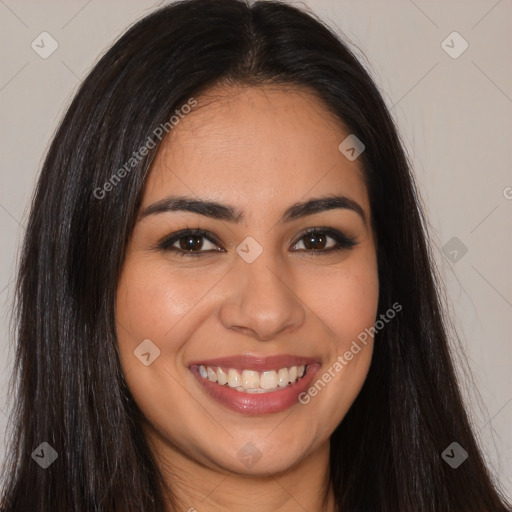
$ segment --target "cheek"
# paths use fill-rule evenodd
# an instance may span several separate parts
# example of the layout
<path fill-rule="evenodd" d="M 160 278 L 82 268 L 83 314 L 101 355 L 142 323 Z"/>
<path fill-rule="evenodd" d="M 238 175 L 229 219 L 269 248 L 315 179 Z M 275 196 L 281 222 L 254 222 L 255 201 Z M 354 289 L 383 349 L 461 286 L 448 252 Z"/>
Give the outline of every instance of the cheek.
<path fill-rule="evenodd" d="M 330 332 L 332 341 L 329 360 L 315 377 L 312 385 L 302 398 L 302 402 L 312 408 L 314 416 L 325 420 L 321 428 L 332 432 L 345 415 L 356 398 L 366 378 L 371 361 L 373 348 L 373 340 L 369 329 L 374 326 L 378 309 L 379 285 L 376 259 L 374 253 L 367 253 L 362 257 L 353 259 L 352 264 L 336 270 L 329 278 L 322 281 L 324 293 L 309 294 L 315 310 Z"/>
<path fill-rule="evenodd" d="M 337 354 L 344 352 L 351 343 L 365 329 L 374 325 L 377 313 L 379 294 L 379 283 L 376 259 L 373 252 L 368 251 L 358 257 L 354 257 L 350 264 L 338 268 L 329 273 L 324 272 L 315 279 L 308 278 L 302 297 L 308 297 L 305 301 L 321 319 L 335 341 Z"/>
<path fill-rule="evenodd" d="M 118 286 L 116 307 L 117 335 L 121 364 L 128 383 L 134 397 L 140 397 L 139 405 L 146 406 L 148 396 L 157 401 L 166 397 L 159 393 L 168 388 L 169 380 L 188 378 L 187 371 L 179 363 L 189 340 L 209 310 L 204 308 L 205 297 L 210 296 L 213 285 L 222 278 L 222 270 L 205 272 L 194 266 L 179 268 L 174 268 L 166 261 L 149 261 L 143 256 L 136 254 L 127 258 Z M 146 362 L 137 357 L 148 352 L 146 340 L 150 340 L 158 357 L 147 367 L 142 366 Z"/>
<path fill-rule="evenodd" d="M 370 254 L 368 260 L 363 260 L 349 271 L 340 287 L 336 300 L 337 317 L 335 317 L 335 330 L 338 334 L 336 346 L 336 360 L 339 364 L 334 367 L 335 373 L 340 375 L 339 383 L 342 387 L 341 392 L 346 395 L 348 400 L 353 400 L 359 391 L 366 377 L 371 360 L 373 348 L 373 337 L 369 334 L 375 323 L 378 309 L 379 285 L 377 266 L 374 254 Z"/>
<path fill-rule="evenodd" d="M 118 287 L 116 311 L 118 322 L 124 329 L 124 335 L 121 331 L 119 341 L 121 345 L 126 341 L 127 335 L 135 340 L 148 338 L 158 340 L 168 339 L 166 335 L 170 332 L 179 321 L 190 312 L 208 290 L 209 281 L 201 278 L 198 272 L 184 272 L 180 276 L 163 264 L 144 264 L 144 262 L 135 262 L 127 261 Z"/>
<path fill-rule="evenodd" d="M 377 313 L 379 292 L 378 277 L 375 272 L 368 270 L 362 271 L 354 270 L 342 281 L 337 292 L 333 292 L 330 302 L 330 314 L 333 324 L 333 330 L 339 334 L 339 350 L 345 350 L 346 345 L 351 343 L 362 332 L 367 328 L 374 325 Z"/>
<path fill-rule="evenodd" d="M 140 368 L 144 361 L 136 359 L 137 354 L 147 354 L 147 350 L 140 351 L 141 343 L 145 340 L 150 340 L 154 345 L 153 352 L 159 356 L 164 347 L 163 342 L 165 336 L 185 313 L 187 308 L 187 301 L 176 283 L 170 286 L 165 278 L 165 274 L 146 268 L 132 260 L 128 259 L 125 264 L 117 291 L 116 312 L 118 344 L 122 366 L 133 393 L 137 395 L 137 389 L 151 384 L 144 382 L 154 371 L 160 362 L 158 358 L 147 368 Z M 153 372 L 144 371 L 151 369 Z"/>
<path fill-rule="evenodd" d="M 179 401 L 183 375 L 180 368 L 176 366 L 176 356 L 184 345 L 188 335 L 183 326 L 188 325 L 187 321 L 180 321 L 191 311 L 208 289 L 207 284 L 199 278 L 196 271 L 195 276 L 179 276 L 161 263 L 148 262 L 141 256 L 126 259 L 117 290 L 116 314 L 118 343 L 121 363 L 127 384 L 133 397 L 145 416 L 153 425 L 165 425 L 172 430 L 179 431 L 180 425 L 167 415 L 170 408 L 180 412 L 175 418 L 186 416 L 192 404 L 184 400 Z M 142 354 L 149 353 L 149 361 L 144 361 Z M 144 350 L 139 349 L 144 342 Z"/>

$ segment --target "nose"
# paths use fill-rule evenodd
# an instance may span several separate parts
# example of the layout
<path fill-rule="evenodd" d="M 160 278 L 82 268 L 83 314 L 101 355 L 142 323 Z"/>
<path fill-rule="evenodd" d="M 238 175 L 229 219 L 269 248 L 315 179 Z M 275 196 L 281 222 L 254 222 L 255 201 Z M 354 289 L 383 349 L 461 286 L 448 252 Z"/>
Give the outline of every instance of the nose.
<path fill-rule="evenodd" d="M 274 339 L 281 333 L 285 331 L 295 331 L 303 324 L 305 317 L 305 307 L 293 288 L 293 277 L 287 272 L 283 262 L 279 262 L 271 256 L 270 251 L 264 251 L 253 263 L 247 263 L 241 259 L 235 263 L 236 267 L 231 273 L 228 297 L 223 303 L 220 309 L 220 320 L 226 328 L 238 331 L 255 338 L 260 341 L 266 341 Z"/>

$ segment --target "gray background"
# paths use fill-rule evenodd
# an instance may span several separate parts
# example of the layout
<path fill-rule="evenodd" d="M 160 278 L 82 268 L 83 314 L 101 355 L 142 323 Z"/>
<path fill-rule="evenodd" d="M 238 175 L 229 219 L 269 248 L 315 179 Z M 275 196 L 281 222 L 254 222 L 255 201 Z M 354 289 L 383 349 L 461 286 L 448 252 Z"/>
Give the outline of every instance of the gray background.
<path fill-rule="evenodd" d="M 512 0 L 447 1 L 405 0 L 381 1 L 311 0 L 305 4 L 335 28 L 342 31 L 364 63 L 379 86 L 398 126 L 415 172 L 428 215 L 435 256 L 447 286 L 449 307 L 471 370 L 471 376 L 464 375 L 468 405 L 487 460 L 504 487 L 512 491 L 512 384 L 511 380 L 512 281 L 512 239 L 511 234 L 512 190 L 511 152 L 512 132 Z M 0 0 L 0 70 L 1 146 L 0 195 L 0 308 L 0 431 L 4 433 L 7 425 L 8 377 L 13 355 L 9 324 L 15 264 L 37 172 L 55 128 L 79 84 L 103 51 L 132 23 L 159 5 L 145 0 L 114 1 L 28 1 Z M 56 51 L 44 60 L 32 49 L 31 43 L 50 48 L 48 37 L 41 43 L 40 33 L 47 31 L 59 45 Z M 470 46 L 455 60 L 445 50 L 458 53 L 463 47 L 461 39 L 446 37 L 456 30 Z M 0 462 L 6 452 L 4 435 L 0 438 Z"/>

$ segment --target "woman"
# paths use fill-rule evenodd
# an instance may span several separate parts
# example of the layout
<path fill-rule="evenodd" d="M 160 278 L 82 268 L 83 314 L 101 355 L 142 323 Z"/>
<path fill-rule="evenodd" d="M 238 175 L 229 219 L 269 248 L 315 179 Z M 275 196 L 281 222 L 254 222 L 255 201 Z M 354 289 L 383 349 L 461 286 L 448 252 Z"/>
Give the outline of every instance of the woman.
<path fill-rule="evenodd" d="M 393 123 L 372 80 L 343 43 L 331 31 L 309 15 L 279 2 L 257 2 L 250 6 L 238 0 L 189 0 L 165 7 L 134 25 L 98 62 L 77 93 L 50 147 L 34 197 L 19 273 L 16 427 L 2 503 L 5 511 L 211 511 L 215 510 L 404 511 L 504 511 L 510 509 L 491 481 L 464 410 L 454 374 L 427 239 L 413 181 Z"/>

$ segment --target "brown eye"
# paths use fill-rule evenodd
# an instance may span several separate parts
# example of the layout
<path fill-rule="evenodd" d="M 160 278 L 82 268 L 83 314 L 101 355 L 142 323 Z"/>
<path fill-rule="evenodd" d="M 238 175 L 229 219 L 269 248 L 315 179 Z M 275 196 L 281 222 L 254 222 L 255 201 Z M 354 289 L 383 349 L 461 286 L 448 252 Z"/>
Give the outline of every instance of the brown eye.
<path fill-rule="evenodd" d="M 212 240 L 213 236 L 206 231 L 185 229 L 173 234 L 167 237 L 158 244 L 158 249 L 165 251 L 177 253 L 182 256 L 199 256 L 205 253 L 216 251 L 224 251 Z"/>
<path fill-rule="evenodd" d="M 325 249 L 328 237 L 321 233 L 316 232 L 312 232 L 303 237 L 304 241 L 305 248 L 309 250 L 320 249 Z"/>
<path fill-rule="evenodd" d="M 192 236 L 181 237 L 178 239 L 179 243 L 180 249 L 187 251 L 193 251 L 198 250 L 202 248 L 203 244 L 202 236 L 194 235 Z"/>
<path fill-rule="evenodd" d="M 316 253 L 320 254 L 329 253 L 336 250 L 349 249 L 357 244 L 354 238 L 351 238 L 336 230 L 320 228 L 314 228 L 305 233 L 294 246 L 296 248 L 298 244 L 302 242 L 304 248 L 302 252 Z M 334 244 L 328 240 L 334 240 Z"/>

